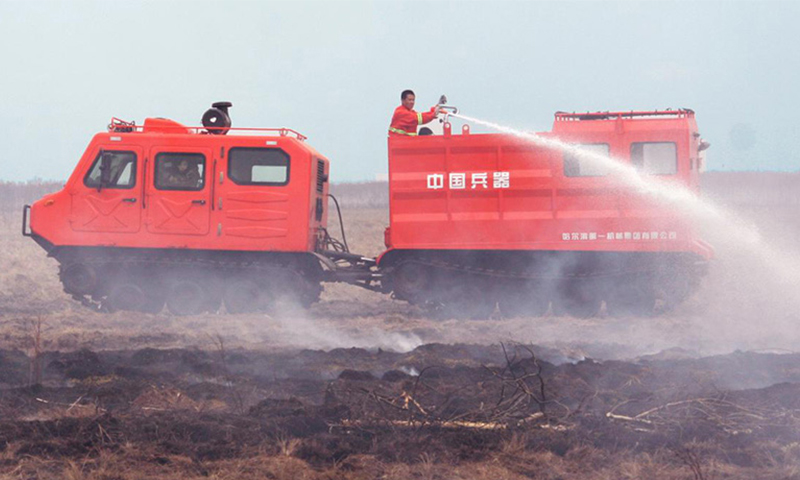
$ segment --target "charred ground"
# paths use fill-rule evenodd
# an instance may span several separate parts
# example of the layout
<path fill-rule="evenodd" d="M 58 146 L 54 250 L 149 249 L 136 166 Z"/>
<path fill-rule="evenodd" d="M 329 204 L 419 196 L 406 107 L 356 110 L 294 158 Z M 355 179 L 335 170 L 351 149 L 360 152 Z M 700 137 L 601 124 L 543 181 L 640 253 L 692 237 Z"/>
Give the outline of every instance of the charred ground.
<path fill-rule="evenodd" d="M 536 350 L 552 356 L 550 349 L 534 347 L 426 344 L 406 353 L 350 349 L 256 352 L 249 350 L 147 349 L 97 352 L 90 350 L 43 353 L 38 359 L 42 367 L 41 385 L 23 386 L 30 375 L 30 357 L 18 351 L 0 351 L 0 372 L 6 381 L 0 396 L 0 467 L 8 477 L 61 478 L 69 472 L 75 478 L 138 478 L 142 476 L 236 478 L 266 476 L 270 478 L 688 478 L 708 478 L 725 473 L 730 478 L 793 478 L 800 460 L 800 355 L 742 353 L 694 359 L 640 358 L 630 362 L 585 360 L 557 365 L 535 357 Z"/>

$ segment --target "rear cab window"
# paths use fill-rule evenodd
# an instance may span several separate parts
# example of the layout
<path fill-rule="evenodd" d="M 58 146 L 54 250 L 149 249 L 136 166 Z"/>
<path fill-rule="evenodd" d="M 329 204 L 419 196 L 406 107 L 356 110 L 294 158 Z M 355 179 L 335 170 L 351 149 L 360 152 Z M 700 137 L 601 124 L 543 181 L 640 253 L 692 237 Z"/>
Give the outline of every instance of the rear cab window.
<path fill-rule="evenodd" d="M 282 186 L 287 185 L 289 181 L 290 156 L 281 149 L 273 148 L 260 148 L 236 147 L 231 149 L 229 153 L 228 176 L 233 182 L 239 185 L 274 186 Z"/>
<path fill-rule="evenodd" d="M 136 153 L 128 151 L 112 151 L 106 150 L 98 153 L 89 171 L 84 178 L 84 185 L 91 188 L 99 188 L 101 183 L 102 169 L 101 167 L 103 155 L 110 156 L 110 182 L 102 187 L 104 188 L 121 189 L 130 189 L 134 187 L 136 182 Z"/>
<path fill-rule="evenodd" d="M 593 158 L 594 155 L 609 156 L 609 145 L 604 143 L 595 143 L 591 144 L 577 144 L 573 145 L 580 151 L 573 151 L 565 150 L 563 155 L 564 175 L 568 177 L 589 177 L 604 176 L 608 174 L 610 170 L 607 164 L 600 159 Z"/>
<path fill-rule="evenodd" d="M 205 164 L 206 160 L 204 155 L 197 153 L 175 153 L 169 152 L 157 154 L 155 160 L 155 187 L 159 190 L 167 190 L 198 191 L 204 189 L 205 173 Z"/>
<path fill-rule="evenodd" d="M 643 173 L 655 175 L 673 175 L 677 173 L 678 165 L 676 144 L 673 142 L 636 142 L 631 144 L 631 164 Z"/>

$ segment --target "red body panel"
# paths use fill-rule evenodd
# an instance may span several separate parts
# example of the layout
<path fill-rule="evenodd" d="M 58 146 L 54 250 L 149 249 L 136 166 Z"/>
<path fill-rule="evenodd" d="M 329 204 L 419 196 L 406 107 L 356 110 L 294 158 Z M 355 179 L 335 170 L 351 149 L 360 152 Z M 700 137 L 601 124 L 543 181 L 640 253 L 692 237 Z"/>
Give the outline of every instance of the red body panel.
<path fill-rule="evenodd" d="M 532 250 L 632 252 L 692 252 L 704 258 L 712 257 L 711 248 L 698 239 L 686 216 L 634 192 L 618 176 L 566 176 L 563 152 L 537 146 L 510 135 L 497 134 L 449 135 L 447 127 L 445 135 L 409 138 L 389 137 L 390 211 L 390 230 L 387 234 L 387 248 L 401 250 Z M 669 115 L 631 116 L 612 114 L 606 120 L 558 114 L 552 132 L 539 134 L 578 144 L 605 143 L 611 156 L 626 162 L 630 161 L 633 142 L 674 143 L 677 155 L 677 174 L 659 175 L 660 179 L 699 191 L 698 133 L 691 111 L 679 111 Z"/>
<path fill-rule="evenodd" d="M 328 175 L 329 161 L 303 142 L 304 136 L 287 136 L 287 130 L 279 130 L 279 135 L 245 135 L 232 128 L 229 135 L 199 134 L 199 129 L 163 119 L 147 119 L 144 126 L 132 131 L 101 133 L 94 137 L 63 190 L 43 198 L 32 206 L 31 225 L 32 232 L 56 246 L 103 246 L 149 248 L 173 248 L 203 250 L 299 252 L 315 251 L 318 231 L 326 226 L 328 181 L 318 182 L 320 167 Z M 285 185 L 238 185 L 227 175 L 230 148 L 252 148 L 280 149 L 289 156 L 288 181 Z M 157 189 L 154 184 L 156 155 L 165 152 L 201 154 L 205 160 L 202 189 L 191 191 Z M 90 188 L 85 185 L 84 178 L 101 151 L 127 151 L 136 154 L 135 181 L 131 188 Z M 319 199 L 323 210 L 318 213 Z"/>

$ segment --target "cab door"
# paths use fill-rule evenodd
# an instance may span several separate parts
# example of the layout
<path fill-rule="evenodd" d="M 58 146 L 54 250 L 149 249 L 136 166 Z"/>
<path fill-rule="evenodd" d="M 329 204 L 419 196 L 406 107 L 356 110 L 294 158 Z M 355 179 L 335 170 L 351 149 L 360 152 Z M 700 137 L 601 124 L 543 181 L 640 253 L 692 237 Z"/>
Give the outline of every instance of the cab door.
<path fill-rule="evenodd" d="M 153 147 L 148 156 L 148 179 L 146 202 L 146 219 L 147 231 L 154 234 L 193 235 L 205 235 L 209 232 L 210 210 L 210 181 L 208 173 L 211 162 L 211 151 L 207 149 L 176 147 Z"/>
<path fill-rule="evenodd" d="M 80 182 L 76 182 L 70 191 L 72 197 L 70 219 L 70 224 L 73 231 L 88 232 L 130 233 L 139 231 L 140 227 L 142 205 L 141 171 L 142 151 L 139 147 L 115 145 L 98 145 L 89 157 L 94 159 Z M 108 169 L 105 185 L 101 183 L 104 167 Z M 103 160 L 106 156 L 105 167 Z"/>
<path fill-rule="evenodd" d="M 266 250 L 300 250 L 305 248 L 303 240 L 307 239 L 308 225 L 308 213 L 301 205 L 305 206 L 308 198 L 307 182 L 290 182 L 292 159 L 290 153 L 276 147 L 237 147 L 230 148 L 227 157 L 227 172 L 220 172 L 219 198 L 218 202 L 222 214 L 220 228 L 224 235 L 241 248 L 254 245 Z"/>

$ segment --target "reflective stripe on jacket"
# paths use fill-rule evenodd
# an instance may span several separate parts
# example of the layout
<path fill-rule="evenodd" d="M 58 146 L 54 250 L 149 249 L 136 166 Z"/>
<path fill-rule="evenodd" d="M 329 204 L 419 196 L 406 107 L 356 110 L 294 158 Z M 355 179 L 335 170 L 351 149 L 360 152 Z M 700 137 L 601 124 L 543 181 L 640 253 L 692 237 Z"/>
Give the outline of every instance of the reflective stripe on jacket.
<path fill-rule="evenodd" d="M 400 136 L 415 136 L 418 125 L 426 124 L 435 118 L 434 107 L 429 112 L 419 113 L 413 110 L 408 109 L 401 105 L 395 109 L 389 129 L 389 135 Z"/>
<path fill-rule="evenodd" d="M 409 136 L 416 136 L 417 134 L 415 133 L 407 132 L 403 130 L 392 127 L 389 127 L 389 130 L 390 134 L 404 135 Z"/>

